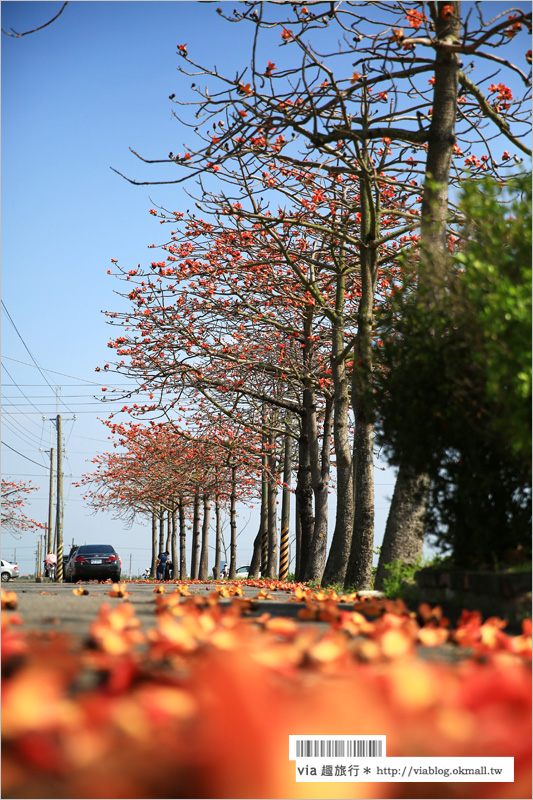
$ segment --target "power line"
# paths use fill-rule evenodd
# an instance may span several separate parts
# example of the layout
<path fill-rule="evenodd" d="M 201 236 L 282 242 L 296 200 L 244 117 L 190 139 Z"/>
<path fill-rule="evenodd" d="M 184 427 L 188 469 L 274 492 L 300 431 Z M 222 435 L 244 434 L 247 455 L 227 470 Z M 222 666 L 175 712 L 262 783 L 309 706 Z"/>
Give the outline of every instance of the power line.
<path fill-rule="evenodd" d="M 39 410 L 16 383 L 15 379 L 13 377 L 10 373 L 6 366 L 2 362 L 2 367 L 18 389 L 25 399 L 29 401 L 32 406 L 37 410 Z M 5 398 L 8 399 L 10 398 Z"/>
<path fill-rule="evenodd" d="M 19 438 L 22 438 L 28 445 L 35 447 L 41 447 L 42 441 L 38 441 L 36 437 L 28 431 L 16 420 L 7 419 L 4 415 L 3 424 Z M 12 425 L 18 426 L 22 430 L 19 430 Z"/>
<path fill-rule="evenodd" d="M 49 369 L 45 368 L 42 368 L 44 371 L 70 378 L 87 383 L 99 386 L 101 385 L 101 382 L 92 381 L 90 380 L 66 374 Z M 36 367 L 41 371 L 41 368 L 36 364 L 31 364 L 6 356 L 2 357 L 11 361 L 25 365 L 25 366 Z M 128 383 L 123 385 L 129 385 Z"/>
<path fill-rule="evenodd" d="M 35 464 L 41 468 L 45 469 L 47 468 L 43 465 L 38 463 L 26 456 L 21 453 L 17 450 L 6 443 L 2 440 L 1 443 L 2 444 L 7 447 L 11 450 L 27 460 Z"/>
<path fill-rule="evenodd" d="M 53 388 L 48 379 L 34 357 L 17 328 L 3 300 L 1 300 L 1 304 L 4 310 L 12 324 L 14 329 L 32 360 L 42 376 L 51 389 Z M 63 401 L 61 400 L 62 403 L 69 412 L 69 413 L 73 413 Z"/>

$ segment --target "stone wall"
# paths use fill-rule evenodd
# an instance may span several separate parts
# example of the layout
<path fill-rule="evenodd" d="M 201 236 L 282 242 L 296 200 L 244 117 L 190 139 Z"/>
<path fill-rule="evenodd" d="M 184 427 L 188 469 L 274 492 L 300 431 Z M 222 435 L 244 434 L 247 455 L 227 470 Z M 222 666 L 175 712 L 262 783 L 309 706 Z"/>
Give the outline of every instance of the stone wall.
<path fill-rule="evenodd" d="M 484 617 L 497 616 L 507 620 L 512 627 L 518 627 L 524 617 L 531 617 L 532 591 L 532 572 L 478 572 L 445 568 L 434 568 L 428 567 L 415 573 L 415 580 L 419 590 L 419 601 L 441 606 L 445 614 L 455 621 L 462 609 L 479 610 Z"/>

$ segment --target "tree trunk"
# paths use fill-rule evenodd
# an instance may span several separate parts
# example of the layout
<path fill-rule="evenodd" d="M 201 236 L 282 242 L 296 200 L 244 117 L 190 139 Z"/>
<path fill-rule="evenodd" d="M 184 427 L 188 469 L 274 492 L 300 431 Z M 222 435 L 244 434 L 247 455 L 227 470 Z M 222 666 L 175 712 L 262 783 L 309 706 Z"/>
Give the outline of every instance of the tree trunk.
<path fill-rule="evenodd" d="M 312 544 L 306 568 L 305 579 L 318 581 L 322 579 L 326 562 L 328 526 L 328 510 L 330 463 L 330 446 L 333 410 L 333 403 L 331 399 L 326 400 L 325 414 L 323 426 L 323 444 L 320 459 L 318 455 L 318 435 L 316 421 L 316 407 L 313 393 L 309 396 L 312 404 L 308 418 L 311 422 L 308 440 L 313 441 L 313 446 L 310 450 L 311 471 L 315 504 L 315 520 Z"/>
<path fill-rule="evenodd" d="M 251 558 L 249 573 L 249 577 L 255 579 L 258 577 L 260 569 L 261 561 L 261 550 L 262 532 L 261 527 L 258 533 L 255 538 L 254 542 L 252 560 Z"/>
<path fill-rule="evenodd" d="M 177 567 L 178 563 L 177 558 L 177 508 L 175 507 L 172 512 L 171 519 L 171 552 L 172 568 L 170 576 L 172 579 L 176 578 L 178 571 Z"/>
<path fill-rule="evenodd" d="M 237 488 L 236 484 L 237 476 L 237 469 L 234 464 L 231 469 L 231 486 L 230 509 L 230 559 L 229 578 L 234 580 L 236 577 L 237 534 L 236 507 L 236 500 Z"/>
<path fill-rule="evenodd" d="M 398 560 L 407 563 L 414 563 L 422 554 L 424 540 L 427 503 L 430 487 L 430 481 L 427 475 L 418 473 L 405 464 L 400 466 L 397 477 L 383 541 L 380 553 L 374 588 L 383 590 L 383 580 L 387 576 L 386 565 Z"/>
<path fill-rule="evenodd" d="M 157 517 L 155 511 L 152 511 L 152 555 L 150 571 L 150 577 L 154 580 L 156 577 L 156 566 L 158 550 L 157 547 Z"/>
<path fill-rule="evenodd" d="M 167 529 L 165 549 L 170 553 L 171 551 L 171 547 L 172 525 L 172 514 L 171 510 L 167 510 Z"/>
<path fill-rule="evenodd" d="M 267 574 L 268 570 L 268 554 L 269 550 L 268 545 L 268 480 L 267 476 L 268 470 L 267 440 L 266 431 L 266 415 L 265 406 L 263 405 L 262 419 L 263 423 L 262 436 L 262 461 L 261 484 L 261 500 L 260 519 L 261 541 L 261 573 L 264 578 Z"/>
<path fill-rule="evenodd" d="M 186 553 L 186 528 L 185 509 L 185 505 L 182 497 L 179 498 L 179 512 L 180 534 L 180 580 L 187 580 Z"/>
<path fill-rule="evenodd" d="M 344 582 L 349 560 L 353 532 L 354 500 L 353 460 L 349 435 L 349 388 L 345 365 L 344 351 L 345 347 L 343 310 L 345 298 L 345 275 L 337 275 L 336 308 L 337 319 L 332 328 L 332 342 L 331 365 L 334 394 L 333 423 L 337 478 L 337 498 L 335 527 L 330 549 L 322 580 L 323 585 Z"/>
<path fill-rule="evenodd" d="M 301 546 L 302 535 L 301 530 L 301 522 L 299 508 L 299 502 L 297 493 L 295 493 L 295 564 L 294 573 L 296 581 L 299 574 L 300 574 Z"/>
<path fill-rule="evenodd" d="M 204 581 L 208 579 L 208 546 L 209 530 L 211 510 L 211 501 L 208 495 L 204 495 L 203 500 L 203 517 L 202 532 L 201 551 L 199 569 L 199 579 Z"/>
<path fill-rule="evenodd" d="M 215 552 L 214 576 L 215 580 L 219 580 L 221 572 L 221 551 L 222 529 L 221 511 L 220 502 L 220 497 L 217 491 L 215 502 L 216 531 Z"/>
<path fill-rule="evenodd" d="M 314 528 L 313 497 L 313 490 L 312 486 L 307 419 L 305 406 L 301 413 L 302 423 L 299 440 L 299 461 L 297 473 L 296 498 L 301 531 L 300 535 L 299 562 L 296 568 L 295 581 L 304 581 Z"/>
<path fill-rule="evenodd" d="M 373 335 L 373 310 L 377 264 L 377 251 L 373 244 L 378 236 L 380 222 L 379 215 L 379 197 L 376 203 L 372 196 L 372 168 L 365 145 L 361 162 L 360 193 L 361 223 L 360 267 L 361 283 L 361 294 L 358 312 L 358 324 L 352 380 L 352 400 L 355 422 L 354 451 L 354 524 L 349 564 L 345 579 L 345 588 L 371 589 L 374 533 L 374 471 L 373 454 L 374 432 L 372 339 Z"/>
<path fill-rule="evenodd" d="M 448 210 L 448 185 L 455 138 L 460 62 L 458 54 L 447 52 L 446 48 L 438 48 L 435 60 L 435 77 L 432 115 L 429 132 L 426 168 L 421 214 L 421 251 L 418 287 L 425 290 L 419 295 L 423 302 L 437 302 L 443 289 L 442 270 L 434 269 L 446 259 L 446 222 Z M 398 474 L 397 482 L 390 510 L 376 577 L 376 585 L 382 585 L 385 574 L 384 565 L 405 555 L 410 560 L 422 551 L 425 532 L 424 528 L 429 497 L 430 481 L 428 474 L 416 473 L 401 463 Z M 430 2 L 429 7 L 434 22 L 437 40 L 442 41 L 448 37 L 461 39 L 460 2 L 450 2 L 453 13 L 443 18 L 440 13 L 441 4 Z"/>
<path fill-rule="evenodd" d="M 294 558 L 295 562 L 294 572 L 295 580 L 298 580 L 297 576 L 300 574 L 300 562 L 299 564 L 301 545 L 301 520 L 298 507 L 298 498 L 295 494 L 295 554 Z"/>
<path fill-rule="evenodd" d="M 165 517 L 164 508 L 161 506 L 159 510 L 159 552 L 164 552 L 165 546 L 164 548 L 165 538 Z"/>
<path fill-rule="evenodd" d="M 191 579 L 198 579 L 200 546 L 200 499 L 198 491 L 194 498 L 193 524 L 192 537 L 191 571 Z"/>
<path fill-rule="evenodd" d="M 272 431 L 269 436 L 269 445 L 268 464 L 269 468 L 268 481 L 268 507 L 267 511 L 268 521 L 268 560 L 267 577 L 274 579 L 277 577 L 278 546 L 277 523 L 277 494 L 278 490 L 277 479 L 277 455 L 275 451 L 276 443 L 276 434 Z"/>

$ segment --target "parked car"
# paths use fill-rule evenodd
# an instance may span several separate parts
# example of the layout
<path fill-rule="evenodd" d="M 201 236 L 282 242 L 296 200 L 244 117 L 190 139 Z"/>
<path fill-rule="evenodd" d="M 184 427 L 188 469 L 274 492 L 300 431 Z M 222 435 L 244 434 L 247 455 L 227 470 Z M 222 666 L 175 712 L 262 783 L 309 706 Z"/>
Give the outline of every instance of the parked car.
<path fill-rule="evenodd" d="M 15 578 L 19 577 L 19 570 L 18 565 L 9 562 L 1 559 L 1 578 L 2 582 L 8 581 Z"/>
<path fill-rule="evenodd" d="M 82 545 L 75 548 L 69 555 L 66 565 L 64 578 L 66 582 L 74 582 L 80 580 L 105 580 L 110 579 L 116 582 L 120 580 L 121 570 L 121 560 L 113 547 L 107 544 L 97 544 L 95 545 Z"/>
<path fill-rule="evenodd" d="M 239 579 L 247 579 L 249 576 L 249 569 L 250 569 L 249 565 L 245 566 L 242 566 L 236 569 L 236 578 Z"/>

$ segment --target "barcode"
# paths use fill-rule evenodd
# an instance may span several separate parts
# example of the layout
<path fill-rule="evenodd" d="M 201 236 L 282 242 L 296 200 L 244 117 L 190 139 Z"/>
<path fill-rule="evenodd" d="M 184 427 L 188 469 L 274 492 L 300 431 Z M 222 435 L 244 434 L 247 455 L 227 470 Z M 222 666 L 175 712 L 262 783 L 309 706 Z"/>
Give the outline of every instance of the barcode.
<path fill-rule="evenodd" d="M 347 739 L 343 740 L 339 739 L 301 739 L 295 741 L 296 747 L 296 758 L 328 758 L 332 757 L 341 758 L 383 757 L 383 744 L 382 740 L 362 739 Z"/>

